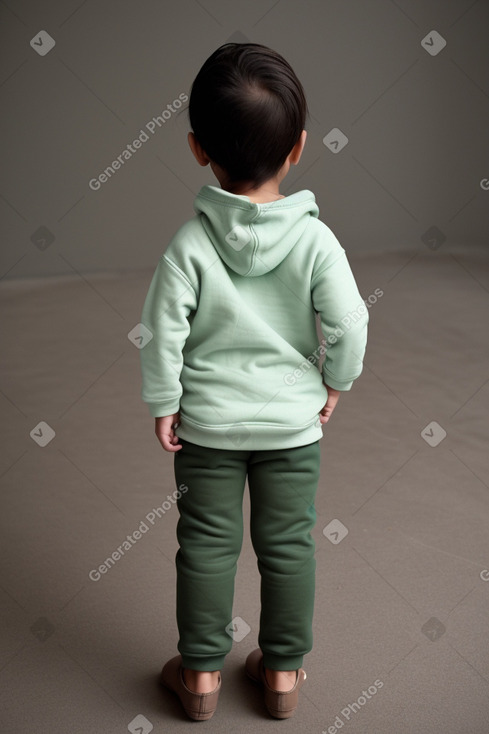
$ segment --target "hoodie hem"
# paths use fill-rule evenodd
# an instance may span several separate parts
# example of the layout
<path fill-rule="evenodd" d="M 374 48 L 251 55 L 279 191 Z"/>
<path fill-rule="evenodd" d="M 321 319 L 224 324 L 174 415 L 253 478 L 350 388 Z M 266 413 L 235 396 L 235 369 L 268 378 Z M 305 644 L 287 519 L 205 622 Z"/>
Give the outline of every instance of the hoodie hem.
<path fill-rule="evenodd" d="M 300 428 L 289 426 L 281 428 L 267 424 L 251 423 L 240 423 L 236 425 L 204 426 L 199 426 L 190 422 L 181 416 L 180 426 L 176 430 L 177 436 L 185 441 L 209 448 L 246 451 L 251 450 L 277 450 L 298 447 L 316 442 L 323 437 L 322 426 L 317 421 L 309 426 Z"/>

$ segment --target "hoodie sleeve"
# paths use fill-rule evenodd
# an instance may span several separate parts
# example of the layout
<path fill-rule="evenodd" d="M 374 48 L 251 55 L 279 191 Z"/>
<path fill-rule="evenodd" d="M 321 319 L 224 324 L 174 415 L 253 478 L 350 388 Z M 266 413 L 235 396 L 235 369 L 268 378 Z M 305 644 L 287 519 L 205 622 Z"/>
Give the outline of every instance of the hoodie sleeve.
<path fill-rule="evenodd" d="M 346 391 L 351 389 L 354 380 L 360 376 L 363 368 L 363 360 L 366 349 L 367 338 L 368 310 L 360 294 L 346 255 L 345 250 L 341 247 L 342 253 L 327 264 L 322 263 L 313 275 L 311 283 L 311 292 L 313 305 L 320 318 L 321 329 L 326 342 L 326 351 L 322 369 L 323 381 L 335 390 Z"/>
<path fill-rule="evenodd" d="M 142 309 L 141 322 L 149 331 L 151 338 L 140 351 L 140 362 L 142 374 L 142 382 L 141 397 L 148 405 L 150 413 L 153 417 L 172 415 L 178 411 L 183 390 L 180 381 L 180 376 L 183 365 L 183 349 L 190 330 L 189 313 L 197 308 L 197 298 L 195 290 L 185 274 L 166 256 L 162 254 L 155 271 Z"/>

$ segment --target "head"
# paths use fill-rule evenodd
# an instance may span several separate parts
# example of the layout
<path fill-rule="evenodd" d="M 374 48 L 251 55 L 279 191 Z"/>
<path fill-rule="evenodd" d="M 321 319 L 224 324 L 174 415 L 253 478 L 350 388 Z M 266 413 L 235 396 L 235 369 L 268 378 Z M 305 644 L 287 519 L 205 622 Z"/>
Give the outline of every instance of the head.
<path fill-rule="evenodd" d="M 304 129 L 308 109 L 303 87 L 289 64 L 280 54 L 265 46 L 253 43 L 227 43 L 218 48 L 206 61 L 196 76 L 191 89 L 188 112 L 192 131 L 189 135 L 189 145 L 201 166 L 210 163 L 221 184 L 231 191 L 243 186 L 254 189 L 279 176 L 283 178 L 290 164 L 298 162 L 304 146 L 307 133 Z"/>

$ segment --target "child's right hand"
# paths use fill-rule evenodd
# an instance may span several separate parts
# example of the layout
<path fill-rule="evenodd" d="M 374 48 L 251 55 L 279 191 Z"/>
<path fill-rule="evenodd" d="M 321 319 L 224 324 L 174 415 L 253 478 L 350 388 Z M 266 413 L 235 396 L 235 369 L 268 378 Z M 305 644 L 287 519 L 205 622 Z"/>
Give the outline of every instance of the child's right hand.
<path fill-rule="evenodd" d="M 330 387 L 324 383 L 326 388 L 328 392 L 328 397 L 327 401 L 325 405 L 319 414 L 320 422 L 321 424 L 325 424 L 329 419 L 338 401 L 341 392 Z"/>
<path fill-rule="evenodd" d="M 179 412 L 175 414 L 163 417 L 155 417 L 155 433 L 162 446 L 166 451 L 173 452 L 179 451 L 182 447 L 182 445 L 178 443 L 178 438 L 175 431 L 180 421 L 180 415 Z"/>

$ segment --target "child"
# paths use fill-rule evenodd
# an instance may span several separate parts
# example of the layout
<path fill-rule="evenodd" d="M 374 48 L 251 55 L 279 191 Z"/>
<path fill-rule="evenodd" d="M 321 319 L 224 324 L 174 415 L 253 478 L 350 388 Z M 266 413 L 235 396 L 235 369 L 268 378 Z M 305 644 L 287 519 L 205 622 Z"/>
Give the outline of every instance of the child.
<path fill-rule="evenodd" d="M 193 202 L 196 215 L 180 227 L 159 260 L 145 300 L 141 321 L 153 336 L 140 352 L 143 383 L 141 394 L 156 422 L 155 432 L 164 450 L 174 452 L 174 472 L 178 488 L 177 617 L 180 653 L 164 665 L 160 681 L 178 695 L 187 714 L 194 720 L 210 719 L 217 707 L 223 663 L 232 645 L 232 634 L 239 640 L 247 630 L 244 620 L 231 624 L 235 575 L 243 537 L 242 505 L 245 482 L 248 477 L 251 511 L 250 532 L 261 578 L 261 615 L 257 649 L 246 658 L 245 673 L 263 687 L 267 711 L 277 719 L 293 716 L 305 675 L 302 657 L 312 649 L 312 625 L 315 589 L 315 545 L 311 533 L 316 519 L 314 503 L 319 476 L 321 427 L 330 419 L 341 391 L 348 391 L 362 372 L 367 336 L 368 313 L 341 245 L 328 227 L 318 219 L 319 210 L 312 192 L 304 189 L 285 197 L 278 190 L 291 165 L 298 165 L 306 139 L 307 104 L 300 81 L 282 56 L 261 44 L 225 43 L 208 58 L 193 82 L 189 103 L 189 145 L 200 166 L 210 165 L 221 186 L 204 185 Z M 316 313 L 325 339 L 318 345 Z M 321 372 L 316 364 L 323 353 L 325 357 Z"/>

